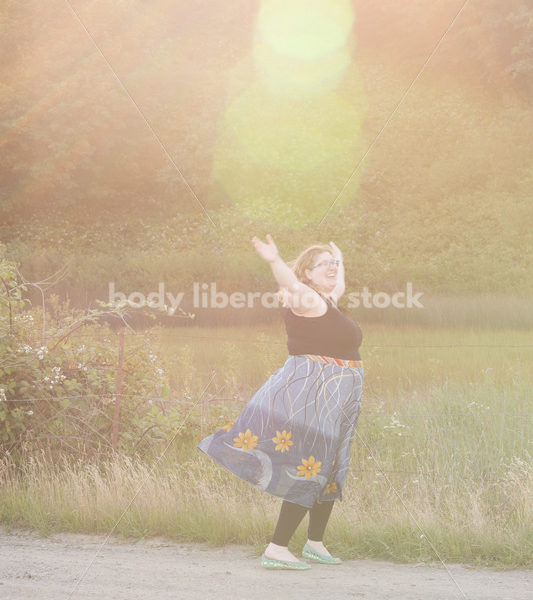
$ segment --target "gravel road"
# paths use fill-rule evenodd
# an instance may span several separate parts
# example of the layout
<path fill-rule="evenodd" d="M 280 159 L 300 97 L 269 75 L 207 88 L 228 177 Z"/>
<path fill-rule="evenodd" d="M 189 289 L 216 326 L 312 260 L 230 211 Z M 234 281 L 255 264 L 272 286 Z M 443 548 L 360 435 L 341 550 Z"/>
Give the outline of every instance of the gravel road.
<path fill-rule="evenodd" d="M 466 598 L 473 600 L 530 600 L 533 587 L 533 572 L 525 570 L 504 571 L 459 565 L 448 565 L 457 586 L 442 565 L 404 565 L 368 560 L 349 560 L 334 566 L 313 564 L 311 571 L 269 571 L 262 568 L 259 559 L 250 547 L 233 545 L 215 549 L 203 544 L 175 543 L 159 538 L 133 542 L 112 538 L 102 547 L 105 537 L 74 534 L 55 534 L 45 538 L 23 531 L 6 532 L 0 528 L 0 598 L 7 600 L 111 599 L 116 600 L 209 600 L 213 599 L 246 600 L 309 600 L 313 598 L 383 600 L 450 600 Z"/>

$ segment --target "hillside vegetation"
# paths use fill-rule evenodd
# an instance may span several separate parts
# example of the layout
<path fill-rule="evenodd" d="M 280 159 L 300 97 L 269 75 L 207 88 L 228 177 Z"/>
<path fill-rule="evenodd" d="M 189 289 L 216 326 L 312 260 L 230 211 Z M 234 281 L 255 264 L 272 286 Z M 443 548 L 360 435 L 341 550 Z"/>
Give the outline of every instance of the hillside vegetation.
<path fill-rule="evenodd" d="M 69 273 L 54 289 L 80 307 L 106 297 L 110 280 L 124 291 L 152 292 L 161 281 L 171 290 L 188 290 L 194 281 L 217 281 L 225 290 L 273 289 L 269 268 L 254 254 L 250 239 L 271 232 L 287 261 L 312 242 L 334 240 L 345 253 L 348 288 L 402 289 L 408 281 L 424 292 L 442 295 L 496 294 L 526 298 L 533 290 L 530 223 L 533 219 L 533 160 L 530 148 L 533 55 L 531 49 L 533 12 L 525 1 L 469 3 L 418 78 L 420 70 L 459 9 L 445 0 L 429 3 L 355 0 L 349 64 L 334 86 L 322 95 L 272 97 L 254 73 L 254 38 L 259 2 L 215 2 L 165 6 L 133 0 L 80 8 L 81 17 L 150 125 L 152 132 L 70 11 L 31 2 L 6 1 L 2 24 L 2 185 L 0 189 L 0 236 L 7 246 L 7 257 L 17 261 L 28 280 L 40 280 L 68 263 Z M 259 125 L 276 114 L 295 130 L 279 148 Z M 337 108 L 345 107 L 354 127 L 343 130 Z M 242 102 L 239 124 L 229 122 L 236 100 Z M 244 126 L 247 145 L 239 146 L 231 135 Z M 157 135 L 182 174 L 177 172 L 153 132 Z"/>

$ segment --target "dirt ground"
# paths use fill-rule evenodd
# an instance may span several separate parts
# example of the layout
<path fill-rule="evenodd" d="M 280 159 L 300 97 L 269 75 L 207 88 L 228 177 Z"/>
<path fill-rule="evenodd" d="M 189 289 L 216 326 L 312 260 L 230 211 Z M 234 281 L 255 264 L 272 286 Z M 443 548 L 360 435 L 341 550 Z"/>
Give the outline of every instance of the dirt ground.
<path fill-rule="evenodd" d="M 349 560 L 340 565 L 324 565 L 313 563 L 310 571 L 271 571 L 264 569 L 250 547 L 236 546 L 213 548 L 201 544 L 175 543 L 162 539 L 152 539 L 133 543 L 112 538 L 102 545 L 106 537 L 74 534 L 55 534 L 45 538 L 23 531 L 7 532 L 0 528 L 0 597 L 4 600 L 56 600 L 72 598 L 80 599 L 145 600 L 189 599 L 194 600 L 228 599 L 235 600 L 309 600 L 313 598 L 384 600 L 392 599 L 405 600 L 449 600 L 465 598 L 472 600 L 529 600 L 533 586 L 533 572 L 524 570 L 499 571 L 487 568 L 476 568 L 453 564 L 448 566 L 462 593 L 443 566 L 404 565 L 368 560 Z"/>

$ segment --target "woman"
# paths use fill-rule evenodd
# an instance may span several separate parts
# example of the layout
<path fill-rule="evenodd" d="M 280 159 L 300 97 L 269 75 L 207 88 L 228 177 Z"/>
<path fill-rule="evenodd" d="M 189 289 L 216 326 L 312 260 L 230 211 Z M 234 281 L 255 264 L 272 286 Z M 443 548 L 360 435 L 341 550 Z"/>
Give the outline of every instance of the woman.
<path fill-rule="evenodd" d="M 197 447 L 239 477 L 257 487 L 283 499 L 279 518 L 272 540 L 262 556 L 262 565 L 267 568 L 284 569 L 310 569 L 306 561 L 299 561 L 288 549 L 289 540 L 310 508 L 308 540 L 302 552 L 302 557 L 326 564 L 339 564 L 342 560 L 331 556 L 321 541 L 335 500 L 341 499 L 350 459 L 350 450 L 360 409 L 364 372 L 358 349 L 363 336 L 358 325 L 339 310 L 336 305 L 345 288 L 341 252 L 332 241 L 329 246 L 312 246 L 303 251 L 290 268 L 281 258 L 271 236 L 267 234 L 267 244 L 255 237 L 252 241 L 258 254 L 270 264 L 284 300 L 283 314 L 288 337 L 289 355 L 283 367 L 277 370 L 255 394 L 235 421 L 201 441 Z"/>

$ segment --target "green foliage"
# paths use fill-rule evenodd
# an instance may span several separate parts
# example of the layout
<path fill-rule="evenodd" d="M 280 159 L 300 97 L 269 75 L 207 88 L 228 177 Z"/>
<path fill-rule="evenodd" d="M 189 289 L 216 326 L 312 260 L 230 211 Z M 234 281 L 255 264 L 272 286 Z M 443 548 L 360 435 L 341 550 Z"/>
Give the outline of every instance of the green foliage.
<path fill-rule="evenodd" d="M 83 49 L 59 35 L 50 40 L 50 32 L 64 29 L 63 17 L 47 12 L 47 26 L 35 33 L 35 7 L 9 0 L 10 19 L 1 28 L 6 40 L 4 97 L 8 124 L 28 123 L 28 127 L 12 127 L 5 158 L 8 168 L 0 209 L 0 236 L 7 241 L 9 257 L 19 262 L 26 277 L 35 280 L 69 262 L 70 272 L 55 289 L 79 308 L 105 296 L 109 279 L 125 290 L 149 291 L 161 280 L 172 290 L 186 290 L 193 280 L 219 280 L 228 288 L 272 288 L 271 272 L 253 253 L 249 238 L 270 232 L 279 244 L 284 258 L 294 258 L 309 242 L 334 240 L 345 253 L 349 286 L 366 285 L 388 290 L 409 279 L 426 292 L 529 294 L 533 289 L 531 246 L 527 225 L 531 220 L 531 71 L 533 67 L 531 9 L 524 0 L 488 0 L 480 11 L 463 10 L 446 39 L 394 114 L 396 105 L 451 20 L 450 2 L 355 1 L 354 50 L 352 64 L 334 93 L 355 105 L 365 96 L 368 108 L 362 130 L 364 147 L 371 150 L 353 178 L 360 186 L 324 190 L 295 185 L 290 166 L 295 158 L 284 147 L 279 179 L 291 192 L 283 197 L 288 213 L 315 196 L 333 205 L 324 222 L 294 229 L 279 220 L 266 185 L 260 207 L 247 218 L 236 212 L 230 195 L 212 169 L 227 106 L 250 85 L 248 33 L 254 30 L 255 12 L 237 15 L 223 3 L 212 5 L 209 19 L 183 20 L 181 5 L 162 12 L 138 0 L 114 8 L 91 7 L 94 23 L 115 23 L 127 49 L 128 65 L 116 65 L 131 85 L 132 93 L 179 168 L 178 173 L 135 110 L 129 111 L 120 87 L 110 88 L 108 76 L 100 63 L 88 63 Z M 147 26 L 134 44 L 120 28 L 124 9 Z M 213 23 L 228 36 L 215 46 L 203 44 L 191 60 L 186 47 L 199 49 L 198 39 L 220 39 L 203 33 Z M 319 110 L 311 126 L 340 140 L 356 130 L 334 132 Z M 236 150 L 236 184 L 246 180 L 249 156 Z M 331 176 L 327 158 L 313 170 L 318 182 Z M 54 98 L 49 110 L 37 110 L 41 98 Z M 307 134 L 311 125 L 303 122 L 297 133 Z M 354 94 L 361 76 L 364 93 Z M 71 76 L 72 64 L 79 64 L 78 76 Z M 43 60 L 27 62 L 27 55 Z M 26 80 L 34 82 L 29 94 Z"/>
<path fill-rule="evenodd" d="M 120 401 L 118 452 L 130 453 L 136 451 L 140 444 L 168 437 L 176 428 L 176 424 L 182 417 L 182 410 L 166 411 L 162 402 L 169 399 L 168 377 L 163 362 L 152 350 L 148 334 L 127 335 L 123 354 L 122 383 L 119 397 L 117 391 L 120 337 L 107 324 L 99 322 L 105 317 L 125 318 L 126 308 L 109 306 L 84 312 L 70 307 L 69 301 L 61 301 L 57 295 L 51 295 L 42 306 L 31 307 L 21 296 L 31 284 L 21 285 L 14 262 L 0 257 L 0 378 L 0 445 L 12 453 L 28 447 L 91 454 L 110 451 L 110 436 L 116 406 Z"/>

